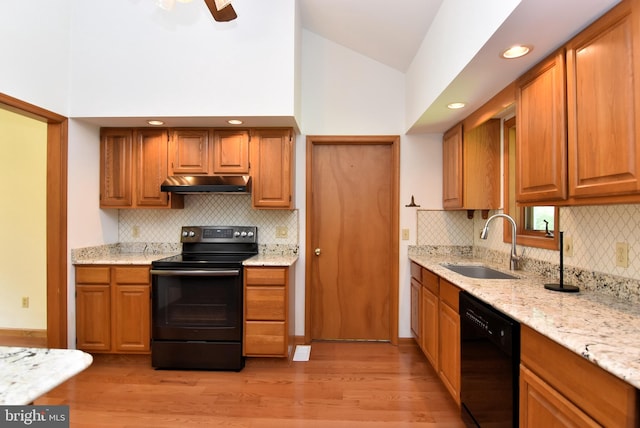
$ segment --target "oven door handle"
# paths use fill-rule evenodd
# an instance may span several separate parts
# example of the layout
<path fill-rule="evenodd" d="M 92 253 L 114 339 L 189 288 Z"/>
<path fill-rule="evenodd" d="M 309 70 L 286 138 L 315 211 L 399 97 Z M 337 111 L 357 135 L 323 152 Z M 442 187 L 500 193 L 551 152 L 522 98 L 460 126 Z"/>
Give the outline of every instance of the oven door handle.
<path fill-rule="evenodd" d="M 207 277 L 240 276 L 240 269 L 222 270 L 165 270 L 151 269 L 150 272 L 152 275 L 165 276 L 192 276 Z"/>

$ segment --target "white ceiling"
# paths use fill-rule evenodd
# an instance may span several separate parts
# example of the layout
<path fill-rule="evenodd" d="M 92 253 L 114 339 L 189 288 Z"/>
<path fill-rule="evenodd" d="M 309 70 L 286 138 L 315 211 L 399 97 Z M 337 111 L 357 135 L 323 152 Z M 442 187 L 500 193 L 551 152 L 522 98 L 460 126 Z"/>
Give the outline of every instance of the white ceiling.
<path fill-rule="evenodd" d="M 409 127 L 409 133 L 442 132 L 472 112 L 529 68 L 542 59 L 620 0 L 521 0 L 520 4 L 470 63 L 426 110 L 420 119 Z M 443 0 L 299 0 L 303 27 L 325 38 L 403 72 L 407 71 Z M 499 51 L 515 43 L 526 43 L 534 46 L 533 53 L 521 59 L 506 61 L 499 58 Z M 445 107 L 450 101 L 466 100 L 468 107 L 454 113 Z"/>
<path fill-rule="evenodd" d="M 301 0 L 300 5 L 303 27 L 330 40 L 403 72 L 407 70 L 443 0 Z"/>

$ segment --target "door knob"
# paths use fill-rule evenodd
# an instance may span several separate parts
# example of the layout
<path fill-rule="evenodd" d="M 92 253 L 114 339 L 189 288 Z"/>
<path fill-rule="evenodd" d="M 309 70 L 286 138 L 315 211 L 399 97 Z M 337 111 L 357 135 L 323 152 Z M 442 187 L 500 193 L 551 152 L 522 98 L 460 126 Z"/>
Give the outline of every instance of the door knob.
<path fill-rule="evenodd" d="M 320 248 L 316 248 L 314 251 L 315 255 L 318 256 L 321 254 L 321 250 Z"/>

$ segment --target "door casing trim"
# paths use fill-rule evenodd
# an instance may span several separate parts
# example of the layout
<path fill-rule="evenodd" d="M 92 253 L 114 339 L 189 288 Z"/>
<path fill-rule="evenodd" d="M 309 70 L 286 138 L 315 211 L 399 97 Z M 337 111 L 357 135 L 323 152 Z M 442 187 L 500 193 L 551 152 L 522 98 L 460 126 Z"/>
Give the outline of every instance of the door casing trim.
<path fill-rule="evenodd" d="M 392 149 L 392 206 L 396 208 L 392 210 L 390 227 L 392 239 L 392 267 L 391 277 L 397 280 L 391 281 L 390 288 L 389 335 L 391 344 L 398 345 L 399 307 L 399 201 L 400 136 L 396 135 L 366 136 L 321 136 L 307 135 L 306 140 L 306 215 L 305 221 L 306 237 L 305 260 L 309 261 L 313 256 L 313 249 L 311 243 L 312 186 L 313 146 L 318 145 L 342 145 L 346 144 L 379 145 L 390 145 Z M 311 268 L 310 263 L 305 263 L 305 343 L 311 343 Z"/>
<path fill-rule="evenodd" d="M 46 196 L 46 222 L 47 234 L 46 238 L 47 282 L 46 286 L 47 314 L 47 348 L 67 348 L 67 315 L 67 181 L 68 159 L 68 118 L 4 94 L 0 92 L 0 105 L 7 110 L 47 123 L 47 173 Z"/>

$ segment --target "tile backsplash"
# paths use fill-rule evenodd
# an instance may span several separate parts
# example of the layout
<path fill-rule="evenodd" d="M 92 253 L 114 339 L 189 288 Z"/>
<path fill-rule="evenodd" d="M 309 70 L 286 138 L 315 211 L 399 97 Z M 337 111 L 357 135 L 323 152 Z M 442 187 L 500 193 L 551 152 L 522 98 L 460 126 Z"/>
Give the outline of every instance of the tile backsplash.
<path fill-rule="evenodd" d="M 559 229 L 564 232 L 564 237 L 572 237 L 574 249 L 573 257 L 564 256 L 565 274 L 580 282 L 587 288 L 608 293 L 624 298 L 640 301 L 640 205 L 609 205 L 605 206 L 560 207 Z M 493 257 L 499 253 L 507 260 L 511 247 L 510 243 L 503 242 L 503 229 L 499 221 L 492 227 L 487 240 L 481 240 L 479 236 L 486 220 L 481 218 L 480 213 L 476 211 L 474 219 L 468 219 L 465 211 L 438 211 L 418 210 L 417 215 L 417 245 L 472 246 L 474 254 L 484 257 Z M 560 252 L 518 245 L 518 251 L 528 263 L 530 268 L 555 274 Z M 615 259 L 617 242 L 628 243 L 628 267 L 617 267 Z M 491 215 L 502 211 L 491 211 Z"/>
<path fill-rule="evenodd" d="M 174 243 L 180 243 L 180 232 L 182 226 L 224 225 L 249 225 L 258 227 L 258 243 L 262 246 L 273 246 L 298 247 L 298 210 L 254 210 L 251 205 L 251 195 L 237 194 L 200 194 L 198 195 L 185 195 L 185 209 L 173 210 L 142 209 L 130 210 L 123 209 L 119 210 L 119 242 Z M 279 226 L 287 229 L 287 238 L 276 237 L 276 230 Z"/>

